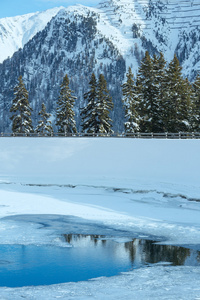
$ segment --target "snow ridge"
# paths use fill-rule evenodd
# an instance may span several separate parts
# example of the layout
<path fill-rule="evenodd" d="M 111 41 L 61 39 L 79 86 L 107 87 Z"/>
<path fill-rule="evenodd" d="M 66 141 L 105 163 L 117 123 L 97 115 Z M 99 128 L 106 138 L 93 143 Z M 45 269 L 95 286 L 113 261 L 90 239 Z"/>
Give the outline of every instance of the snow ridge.
<path fill-rule="evenodd" d="M 12 56 L 19 48 L 23 48 L 24 46 L 35 34 L 44 29 L 47 24 L 63 7 L 59 7 L 51 9 L 42 12 L 32 13 L 20 16 L 5 18 L 0 19 L 0 47 L 1 45 L 0 62 L 1 62 L 7 58 Z"/>
<path fill-rule="evenodd" d="M 1 48 L 0 61 L 1 62 L 8 57 L 13 55 L 19 48 L 23 48 L 26 43 L 35 36 L 36 33 L 44 29 L 48 22 L 61 11 L 65 11 L 65 17 L 71 15 L 71 20 L 77 22 L 77 17 L 81 15 L 86 17 L 90 14 L 97 23 L 97 29 L 101 35 L 113 43 L 120 53 L 126 60 L 127 64 L 126 68 L 134 66 L 136 72 L 144 51 L 148 50 L 151 54 L 162 51 L 169 62 L 172 59 L 175 51 L 178 55 L 180 60 L 184 55 L 183 68 L 183 73 L 192 79 L 196 74 L 200 68 L 199 57 L 199 39 L 194 39 L 194 35 L 200 33 L 200 3 L 196 0 L 186 0 L 181 2 L 177 2 L 173 0 L 106 0 L 102 0 L 96 8 L 81 5 L 71 6 L 67 8 L 59 7 L 40 12 L 9 18 L 0 19 L 0 44 Z M 184 52 L 187 45 L 187 53 Z"/>

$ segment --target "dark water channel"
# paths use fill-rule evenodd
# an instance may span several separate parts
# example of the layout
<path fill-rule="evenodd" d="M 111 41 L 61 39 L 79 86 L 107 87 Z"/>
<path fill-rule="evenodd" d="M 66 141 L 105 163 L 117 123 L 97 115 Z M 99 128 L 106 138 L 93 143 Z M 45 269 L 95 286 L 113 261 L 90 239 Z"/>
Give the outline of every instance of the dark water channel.
<path fill-rule="evenodd" d="M 146 240 L 134 239 L 128 242 L 118 242 L 108 237 L 91 235 L 64 235 L 67 247 L 43 246 L 29 245 L 25 246 L 21 245 L 0 245 L 0 286 L 17 287 L 33 285 L 46 285 L 67 282 L 76 282 L 102 276 L 111 276 L 140 267 L 146 264 L 163 263 L 167 262 L 175 266 L 180 265 L 200 265 L 200 252 L 181 247 L 156 244 L 152 241 Z"/>

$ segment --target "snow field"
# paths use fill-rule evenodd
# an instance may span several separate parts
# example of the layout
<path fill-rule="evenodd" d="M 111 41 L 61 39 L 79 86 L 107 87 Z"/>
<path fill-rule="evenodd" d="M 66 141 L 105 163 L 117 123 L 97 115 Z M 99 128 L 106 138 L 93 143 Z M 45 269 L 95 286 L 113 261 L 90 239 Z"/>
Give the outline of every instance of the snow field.
<path fill-rule="evenodd" d="M 150 181 L 161 183 L 188 185 L 199 187 L 199 174 L 198 172 L 200 164 L 199 157 L 200 144 L 199 140 L 163 140 L 149 139 L 151 140 L 124 138 L 20 138 L 0 138 L 0 165 L 1 163 L 0 176 L 3 177 L 7 176 L 10 178 L 16 175 L 18 178 L 26 177 L 29 182 L 34 177 L 42 179 L 42 181 L 49 180 L 49 183 L 60 183 L 60 176 L 63 182 L 68 183 L 78 182 L 79 177 L 82 184 L 89 178 L 94 182 L 96 177 L 99 180 L 107 179 L 111 184 L 115 180 L 121 180 L 123 187 L 128 185 L 127 179 L 131 182 L 131 187 L 134 188 L 133 182 L 141 180 L 144 183 L 148 185 Z"/>
<path fill-rule="evenodd" d="M 0 243 L 15 244 L 50 244 L 58 246 L 64 246 L 60 235 L 66 233 L 62 222 L 68 218 L 74 218 L 72 224 L 74 230 L 98 230 L 98 234 L 102 234 L 107 230 L 117 232 L 119 237 L 130 237 L 134 234 L 141 236 L 152 236 L 163 239 L 163 243 L 187 245 L 194 249 L 199 249 L 200 239 L 200 190 L 199 175 L 200 163 L 199 159 L 200 147 L 200 140 L 152 140 L 117 138 L 0 138 Z M 0 299 L 40 299 L 110 299 L 200 299 L 200 272 L 199 267 L 192 266 L 174 267 L 160 265 L 138 269 L 110 278 L 100 278 L 86 282 L 70 283 L 49 286 L 16 288 L 0 288 Z M 43 223 L 49 226 L 41 227 Z"/>

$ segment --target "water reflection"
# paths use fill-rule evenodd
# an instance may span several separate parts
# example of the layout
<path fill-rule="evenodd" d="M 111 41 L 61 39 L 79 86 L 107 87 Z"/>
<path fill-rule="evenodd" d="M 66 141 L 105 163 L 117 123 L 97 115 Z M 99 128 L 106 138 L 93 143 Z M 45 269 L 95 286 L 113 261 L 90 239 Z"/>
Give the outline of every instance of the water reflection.
<path fill-rule="evenodd" d="M 134 239 L 131 241 L 123 243 L 115 241 L 117 239 L 113 239 L 100 235 L 78 235 L 68 234 L 64 235 L 66 242 L 70 244 L 74 247 L 103 247 L 112 248 L 112 254 L 117 257 L 118 256 L 122 257 L 125 259 L 128 257 L 133 266 L 137 266 L 143 264 L 149 263 L 152 264 L 162 262 L 168 262 L 175 266 L 188 265 L 200 265 L 200 252 L 186 248 L 177 246 L 157 244 L 155 241 L 140 239 Z"/>
<path fill-rule="evenodd" d="M 16 287 L 32 285 L 46 285 L 67 282 L 74 282 L 86 280 L 102 276 L 113 276 L 128 271 L 146 264 L 151 264 L 161 262 L 168 262 L 175 266 L 180 265 L 200 265 L 200 252 L 180 247 L 165 245 L 160 245 L 148 240 L 132 239 L 125 242 L 119 239 L 97 235 L 76 235 L 68 234 L 64 236 L 66 242 L 65 247 L 28 245 L 0 245 L 0 286 Z"/>
<path fill-rule="evenodd" d="M 143 263 L 151 263 L 166 262 L 170 262 L 175 266 L 179 265 L 183 265 L 186 263 L 186 259 L 191 255 L 191 250 L 186 248 L 168 245 L 165 245 L 155 244 L 155 242 L 147 240 L 133 240 L 135 241 L 129 243 L 125 243 L 125 247 L 130 254 L 130 258 L 133 264 L 135 260 L 140 260 L 142 264 Z"/>

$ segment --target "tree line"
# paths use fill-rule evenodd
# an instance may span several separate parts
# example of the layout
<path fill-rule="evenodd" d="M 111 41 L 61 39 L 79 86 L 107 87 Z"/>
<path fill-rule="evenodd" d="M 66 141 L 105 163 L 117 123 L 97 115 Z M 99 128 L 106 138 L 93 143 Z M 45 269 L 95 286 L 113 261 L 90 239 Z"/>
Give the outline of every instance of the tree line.
<path fill-rule="evenodd" d="M 87 105 L 81 110 L 82 126 L 84 132 L 96 134 L 101 133 L 101 134 L 112 133 L 112 121 L 109 115 L 111 110 L 113 109 L 113 103 L 107 88 L 107 83 L 103 75 L 101 73 L 97 82 L 95 75 L 92 74 L 90 83 L 89 83 L 91 90 L 84 94 L 85 101 L 87 101 Z M 11 114 L 12 128 L 13 133 L 22 134 L 37 133 L 43 135 L 53 135 L 53 128 L 51 120 L 51 114 L 47 113 L 45 104 L 42 103 L 41 111 L 39 113 L 40 118 L 38 124 L 35 129 L 33 128 L 31 116 L 32 109 L 28 99 L 28 92 L 23 81 L 22 76 L 18 78 L 19 83 L 14 89 L 14 98 L 10 110 Z M 69 78 L 66 74 L 60 88 L 60 92 L 57 103 L 56 116 L 56 120 L 55 124 L 57 127 L 58 133 L 69 134 L 76 134 L 77 132 L 75 117 L 75 113 L 73 109 L 76 98 L 69 86 Z"/>
<path fill-rule="evenodd" d="M 162 53 L 155 55 L 151 58 L 147 51 L 141 63 L 136 77 L 134 81 L 132 72 L 130 68 L 127 74 L 127 81 L 122 86 L 126 120 L 125 123 L 125 131 L 130 133 L 138 131 L 143 132 L 179 132 L 183 131 L 187 132 L 194 131 L 200 131 L 200 76 L 197 76 L 194 83 L 190 83 L 187 78 L 184 78 L 182 74 L 182 69 L 176 54 L 168 66 Z"/>
<path fill-rule="evenodd" d="M 171 62 L 167 64 L 162 53 L 151 57 L 147 51 L 141 62 L 136 78 L 135 79 L 130 67 L 126 75 L 126 80 L 122 85 L 122 99 L 124 107 L 124 132 L 130 134 L 140 132 L 153 132 L 157 133 L 168 132 L 196 132 L 200 131 L 200 76 L 198 75 L 193 83 L 190 83 L 187 78 L 182 77 L 182 69 L 175 54 Z M 85 105 L 80 112 L 82 132 L 86 134 L 109 134 L 113 133 L 112 126 L 112 120 L 110 116 L 114 107 L 112 99 L 107 88 L 107 83 L 105 77 L 101 73 L 97 79 L 93 72 L 89 84 L 89 89 L 84 95 Z M 35 132 L 44 135 L 52 135 L 53 129 L 51 118 L 51 114 L 46 112 L 46 108 L 44 103 L 42 103 L 38 125 L 33 129 L 31 114 L 32 110 L 29 103 L 28 97 L 28 93 L 23 82 L 22 76 L 20 76 L 18 85 L 14 89 L 14 98 L 10 109 L 11 115 L 13 133 L 30 133 Z M 70 84 L 68 76 L 66 74 L 60 88 L 60 92 L 57 103 L 56 116 L 56 120 L 55 124 L 59 133 L 73 134 L 77 133 L 75 118 L 75 113 L 73 109 L 76 98 L 69 86 Z"/>

